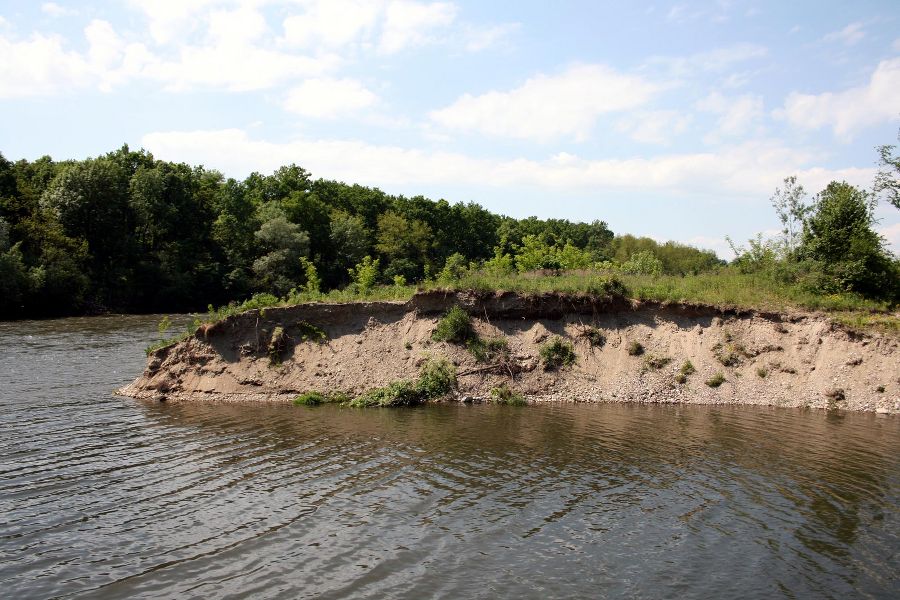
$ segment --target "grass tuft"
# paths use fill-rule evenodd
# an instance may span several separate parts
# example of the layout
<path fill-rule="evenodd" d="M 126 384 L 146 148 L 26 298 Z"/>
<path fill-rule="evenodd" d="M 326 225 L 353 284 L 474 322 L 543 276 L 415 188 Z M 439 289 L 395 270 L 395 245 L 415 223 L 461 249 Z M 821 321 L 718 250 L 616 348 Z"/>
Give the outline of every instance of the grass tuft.
<path fill-rule="evenodd" d="M 707 386 L 713 388 L 717 388 L 723 384 L 726 380 L 724 374 L 720 372 L 718 372 L 705 382 Z"/>
<path fill-rule="evenodd" d="M 577 358 L 572 344 L 556 335 L 552 340 L 546 342 L 540 346 L 539 351 L 545 370 L 553 370 L 574 365 Z"/>
<path fill-rule="evenodd" d="M 522 406 L 527 404 L 527 403 L 522 394 L 513 390 L 504 382 L 498 386 L 491 389 L 491 398 L 496 403 L 511 406 Z"/>

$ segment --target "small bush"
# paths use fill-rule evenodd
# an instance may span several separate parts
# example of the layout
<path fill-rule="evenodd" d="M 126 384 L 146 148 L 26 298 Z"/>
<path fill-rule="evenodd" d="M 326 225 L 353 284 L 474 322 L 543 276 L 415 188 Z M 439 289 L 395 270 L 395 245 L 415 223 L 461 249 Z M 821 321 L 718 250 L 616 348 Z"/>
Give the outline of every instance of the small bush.
<path fill-rule="evenodd" d="M 636 341 L 632 341 L 627 347 L 627 351 L 630 356 L 639 356 L 644 354 L 645 350 L 642 344 Z"/>
<path fill-rule="evenodd" d="M 761 366 L 756 369 L 756 374 L 761 378 L 766 378 L 769 373 L 768 369 L 765 367 Z"/>
<path fill-rule="evenodd" d="M 395 381 L 385 386 L 373 389 L 345 403 L 350 406 L 358 408 L 371 407 L 386 407 L 413 406 L 444 395 L 450 392 L 456 387 L 457 381 L 455 368 L 447 360 L 430 360 L 422 367 L 418 380 L 414 382 L 406 380 Z"/>
<path fill-rule="evenodd" d="M 286 350 L 288 338 L 282 326 L 276 326 L 271 335 L 269 343 L 267 347 L 267 352 L 271 365 L 280 364 L 282 353 Z"/>
<path fill-rule="evenodd" d="M 328 403 L 343 404 L 349 402 L 351 398 L 345 392 L 336 391 L 325 393 L 314 391 L 308 391 L 299 395 L 294 399 L 293 404 L 300 406 L 315 406 Z"/>
<path fill-rule="evenodd" d="M 509 388 L 505 382 L 500 385 L 491 389 L 491 397 L 494 402 L 501 404 L 512 406 L 519 406 L 526 405 L 527 402 L 521 394 Z"/>
<path fill-rule="evenodd" d="M 648 355 L 644 357 L 644 366 L 645 370 L 657 370 L 661 369 L 670 363 L 672 359 L 668 357 L 662 356 Z"/>
<path fill-rule="evenodd" d="M 404 348 L 407 350 L 412 350 L 413 346 L 411 342 L 407 341 L 406 343 L 405 341 Z"/>
<path fill-rule="evenodd" d="M 500 355 L 507 354 L 509 350 L 508 342 L 506 338 L 502 338 L 482 339 L 478 337 L 469 341 L 466 345 L 468 350 L 475 358 L 477 362 L 487 362 Z"/>
<path fill-rule="evenodd" d="M 539 353 L 544 365 L 544 370 L 551 370 L 573 365 L 576 361 L 576 355 L 572 344 L 564 340 L 557 335 L 551 340 L 546 342 L 540 346 Z"/>
<path fill-rule="evenodd" d="M 599 347 L 603 347 L 606 341 L 605 337 L 599 329 L 592 327 L 587 327 L 582 331 L 581 336 L 585 338 L 588 341 L 591 348 Z"/>
<path fill-rule="evenodd" d="M 723 373 L 718 372 L 705 382 L 707 386 L 712 388 L 716 388 L 723 384 L 726 380 Z"/>
<path fill-rule="evenodd" d="M 416 386 L 416 388 L 423 400 L 431 399 L 439 397 L 449 393 L 456 387 L 457 383 L 456 371 L 452 364 L 445 360 L 430 360 L 423 365 Z"/>
<path fill-rule="evenodd" d="M 472 340 L 477 339 L 477 335 L 472 324 L 470 316 L 463 309 L 458 306 L 453 306 L 438 323 L 432 335 L 433 341 L 444 341 L 459 344 L 464 344 Z"/>
<path fill-rule="evenodd" d="M 349 406 L 358 408 L 369 407 L 390 407 L 415 405 L 422 402 L 422 398 L 415 384 L 407 380 L 399 380 L 391 383 L 386 386 L 370 390 L 350 401 Z"/>
<path fill-rule="evenodd" d="M 676 374 L 675 380 L 680 384 L 686 383 L 688 377 L 696 372 L 694 365 L 687 359 L 682 365 L 679 370 L 678 374 Z"/>
<path fill-rule="evenodd" d="M 880 394 L 885 392 L 885 388 L 886 389 L 884 385 L 880 385 L 876 387 L 876 392 Z"/>
<path fill-rule="evenodd" d="M 300 342 L 311 341 L 318 343 L 324 343 L 327 339 L 327 335 L 324 330 L 306 321 L 301 321 L 296 324 Z"/>

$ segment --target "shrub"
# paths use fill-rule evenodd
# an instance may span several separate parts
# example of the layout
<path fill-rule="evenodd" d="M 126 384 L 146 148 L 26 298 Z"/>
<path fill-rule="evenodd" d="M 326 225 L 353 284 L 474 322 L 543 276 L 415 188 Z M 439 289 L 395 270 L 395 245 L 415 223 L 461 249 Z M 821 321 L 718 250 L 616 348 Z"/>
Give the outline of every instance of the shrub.
<path fill-rule="evenodd" d="M 758 377 L 763 378 L 767 377 L 767 376 L 769 372 L 767 368 L 762 366 L 761 366 L 756 369 L 756 373 Z"/>
<path fill-rule="evenodd" d="M 456 387 L 457 381 L 455 368 L 447 360 L 430 360 L 422 367 L 418 380 L 414 382 L 406 380 L 395 381 L 385 386 L 370 390 L 346 403 L 350 406 L 359 408 L 368 407 L 390 407 L 418 405 L 427 400 L 437 398 L 450 392 Z"/>
<path fill-rule="evenodd" d="M 433 341 L 444 341 L 459 344 L 464 344 L 472 340 L 477 339 L 477 335 L 472 324 L 470 316 L 463 309 L 458 306 L 453 306 L 438 323 L 432 335 Z"/>
<path fill-rule="evenodd" d="M 448 360 L 429 360 L 423 366 L 420 372 L 419 378 L 416 384 L 416 388 L 423 400 L 436 398 L 444 395 L 450 392 L 456 387 L 457 383 L 456 371 L 452 364 L 447 361 Z"/>
<path fill-rule="evenodd" d="M 324 393 L 316 391 L 308 391 L 299 395 L 294 399 L 293 404 L 299 406 L 315 406 L 328 403 L 344 404 L 350 401 L 350 397 L 346 393 L 339 391 L 333 391 L 328 393 Z"/>
<path fill-rule="evenodd" d="M 680 384 L 686 383 L 688 377 L 696 372 L 696 370 L 690 360 L 686 360 L 682 365 L 679 370 L 675 377 L 676 382 Z"/>
<path fill-rule="evenodd" d="M 576 355 L 573 347 L 571 343 L 564 340 L 556 335 L 553 339 L 545 343 L 540 346 L 539 353 L 544 365 L 545 370 L 551 370 L 566 366 L 572 366 L 576 361 Z"/>
<path fill-rule="evenodd" d="M 661 369 L 670 363 L 672 359 L 668 357 L 651 355 L 647 355 L 644 359 L 644 366 L 647 371 L 651 369 L 656 370 Z"/>
<path fill-rule="evenodd" d="M 627 351 L 630 356 L 639 356 L 643 354 L 645 350 L 642 344 L 636 341 L 632 341 L 627 347 Z"/>
<path fill-rule="evenodd" d="M 386 386 L 370 390 L 350 401 L 348 405 L 359 408 L 380 406 L 384 407 L 409 406 L 421 403 L 422 399 L 414 383 L 407 380 L 400 380 L 392 382 Z"/>
<path fill-rule="evenodd" d="M 527 402 L 521 394 L 509 388 L 505 382 L 499 386 L 492 388 L 490 393 L 492 399 L 495 403 L 513 406 L 519 406 L 526 405 Z"/>
<path fill-rule="evenodd" d="M 582 331 L 581 336 L 587 340 L 592 348 L 597 347 L 602 347 L 605 343 L 606 339 L 600 330 L 594 327 L 587 327 Z"/>
<path fill-rule="evenodd" d="M 502 338 L 482 339 L 477 337 L 467 342 L 467 348 L 475 358 L 477 362 L 487 362 L 500 355 L 508 354 L 509 348 L 507 338 Z"/>
<path fill-rule="evenodd" d="M 718 372 L 705 382 L 707 386 L 712 388 L 716 388 L 726 381 L 723 373 Z"/>
<path fill-rule="evenodd" d="M 886 389 L 884 385 L 880 385 L 876 387 L 876 392 L 880 394 L 885 392 L 885 388 Z"/>

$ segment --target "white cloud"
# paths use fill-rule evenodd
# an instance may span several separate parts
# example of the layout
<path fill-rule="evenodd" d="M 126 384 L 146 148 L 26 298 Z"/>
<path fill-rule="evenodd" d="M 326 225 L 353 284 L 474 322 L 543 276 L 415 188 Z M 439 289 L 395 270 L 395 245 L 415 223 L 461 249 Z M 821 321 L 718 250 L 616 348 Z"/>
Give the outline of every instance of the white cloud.
<path fill-rule="evenodd" d="M 449 26 L 455 19 L 457 11 L 456 5 L 446 2 L 438 2 L 428 4 L 406 0 L 394 0 L 388 5 L 385 18 L 384 26 L 379 44 L 379 49 L 382 53 L 391 54 L 408 47 L 423 44 L 432 40 L 432 30 Z"/>
<path fill-rule="evenodd" d="M 283 105 L 286 110 L 309 117 L 332 118 L 371 106 L 378 100 L 377 96 L 366 88 L 358 81 L 351 79 L 310 79 L 291 89 L 288 93 Z"/>
<path fill-rule="evenodd" d="M 324 46 L 330 48 L 338 48 L 371 35 L 384 9 L 383 3 L 361 0 L 319 0 L 306 5 L 305 13 L 288 16 L 283 23 L 285 44 L 300 47 Z"/>
<path fill-rule="evenodd" d="M 57 35 L 44 35 L 35 33 L 29 39 L 22 41 L 15 41 L 0 35 L 0 98 L 25 97 L 39 95 L 47 95 L 85 85 L 91 72 L 91 67 L 83 55 L 65 50 L 63 39 Z"/>
<path fill-rule="evenodd" d="M 740 43 L 734 45 L 686 56 L 677 57 L 667 56 L 654 56 L 646 61 L 646 68 L 662 67 L 673 77 L 690 77 L 706 72 L 722 72 L 739 63 L 763 58 L 768 55 L 768 48 L 756 44 Z"/>
<path fill-rule="evenodd" d="M 222 0 L 130 0 L 130 4 L 143 11 L 148 20 L 148 25 L 151 35 L 157 43 L 164 44 L 173 40 L 182 39 L 205 21 L 196 17 Z"/>
<path fill-rule="evenodd" d="M 718 92 L 713 92 L 696 103 L 697 109 L 719 115 L 715 131 L 706 141 L 715 141 L 722 137 L 743 135 L 752 129 L 764 114 L 762 97 L 748 94 L 732 98 L 727 98 Z"/>
<path fill-rule="evenodd" d="M 828 92 L 816 95 L 793 92 L 787 97 L 784 107 L 775 112 L 776 117 L 785 118 L 794 125 L 806 129 L 818 129 L 824 127 L 831 127 L 835 135 L 845 140 L 852 138 L 853 134 L 866 127 L 889 121 L 897 120 L 900 115 L 900 106 L 897 101 L 900 96 L 900 57 L 880 62 L 866 85 L 852 88 L 839 92 Z"/>
<path fill-rule="evenodd" d="M 465 42 L 465 49 L 470 52 L 478 52 L 498 44 L 512 33 L 520 28 L 520 23 L 506 23 L 503 24 L 481 28 L 471 26 L 467 27 L 464 34 Z"/>
<path fill-rule="evenodd" d="M 54 2 L 46 2 L 41 5 L 41 11 L 51 17 L 56 17 L 54 18 L 69 16 L 77 14 L 76 10 L 64 7 Z"/>
<path fill-rule="evenodd" d="M 659 110 L 655 111 L 640 111 L 623 118 L 616 123 L 617 131 L 625 133 L 636 141 L 649 144 L 668 144 L 677 135 L 685 132 L 691 120 L 690 117 L 673 110 Z"/>
<path fill-rule="evenodd" d="M 827 42 L 840 43 L 846 46 L 850 46 L 854 45 L 866 37 L 866 33 L 863 27 L 862 23 L 856 22 L 850 24 L 838 31 L 832 32 L 824 36 L 823 40 Z"/>
<path fill-rule="evenodd" d="M 545 140 L 560 136 L 571 136 L 582 140 L 602 114 L 634 108 L 643 104 L 661 87 L 636 76 L 621 74 L 608 67 L 600 65 L 580 65 L 571 67 L 560 74 L 551 76 L 541 74 L 529 79 L 519 87 L 506 92 L 494 91 L 477 96 L 466 94 L 449 106 L 429 113 L 432 120 L 448 128 L 515 138 Z"/>
<path fill-rule="evenodd" d="M 619 190 L 663 190 L 670 193 L 708 196 L 727 201 L 736 198 L 767 199 L 788 173 L 795 173 L 807 189 L 820 190 L 831 180 L 844 180 L 857 185 L 869 185 L 874 174 L 874 168 L 826 169 L 808 165 L 820 154 L 787 148 L 773 142 L 737 144 L 717 153 L 672 154 L 650 158 L 589 160 L 562 152 L 543 160 L 515 159 L 477 159 L 461 154 L 372 144 L 353 140 L 298 140 L 276 143 L 251 139 L 243 129 L 224 130 L 150 133 L 142 138 L 142 145 L 162 159 L 204 164 L 233 176 L 244 176 L 253 171 L 267 172 L 292 161 L 300 164 L 317 176 L 376 186 L 436 184 L 515 188 L 524 186 L 552 190 L 590 190 L 597 193 Z"/>

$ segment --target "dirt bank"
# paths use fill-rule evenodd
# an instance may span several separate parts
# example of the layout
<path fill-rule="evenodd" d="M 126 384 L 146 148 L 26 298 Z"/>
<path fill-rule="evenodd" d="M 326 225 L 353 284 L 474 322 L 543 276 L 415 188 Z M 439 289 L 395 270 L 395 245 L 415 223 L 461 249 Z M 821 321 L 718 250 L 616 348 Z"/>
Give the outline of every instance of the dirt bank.
<path fill-rule="evenodd" d="M 192 338 L 152 354 L 143 375 L 117 392 L 129 397 L 177 400 L 249 400 L 288 401 L 301 392 L 340 390 L 353 395 L 399 379 L 414 379 L 428 357 L 445 357 L 457 366 L 459 387 L 455 400 L 486 399 L 492 388 L 504 383 L 534 401 L 729 403 L 842 409 L 900 413 L 900 353 L 896 337 L 850 332 L 820 315 L 744 312 L 689 305 L 632 304 L 626 301 L 557 294 L 526 297 L 510 293 L 485 294 L 428 292 L 403 303 L 312 304 L 247 312 L 200 328 Z M 480 362 L 464 346 L 432 341 L 432 333 L 441 315 L 457 303 L 471 315 L 481 338 L 504 338 L 509 353 Z M 578 361 L 570 368 L 546 371 L 539 357 L 539 347 L 558 335 L 573 344 Z M 725 379 L 717 388 L 706 384 L 720 373 Z M 695 371 L 681 375 L 688 360 Z M 635 341 L 643 347 L 643 354 L 635 354 Z"/>

